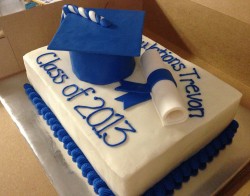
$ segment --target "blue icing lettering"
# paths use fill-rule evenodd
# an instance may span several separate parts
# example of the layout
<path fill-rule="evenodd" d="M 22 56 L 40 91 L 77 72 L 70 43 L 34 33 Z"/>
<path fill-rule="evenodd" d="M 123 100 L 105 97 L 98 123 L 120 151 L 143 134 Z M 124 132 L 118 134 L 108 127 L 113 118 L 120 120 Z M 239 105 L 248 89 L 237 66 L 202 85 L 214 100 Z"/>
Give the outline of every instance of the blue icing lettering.
<path fill-rule="evenodd" d="M 182 82 L 187 82 L 187 84 L 185 88 L 185 90 L 187 94 L 187 98 L 189 99 L 188 104 L 188 109 L 191 113 L 189 115 L 190 118 L 197 117 L 199 118 L 204 117 L 204 112 L 203 103 L 202 105 L 203 100 L 200 98 L 199 97 L 201 96 L 200 89 L 195 83 L 194 79 L 189 77 L 194 77 L 197 79 L 202 79 L 195 68 L 193 68 L 193 71 L 188 73 L 178 75 L 182 78 L 184 78 L 179 81 Z"/>
<path fill-rule="evenodd" d="M 72 85 L 69 85 L 63 88 L 62 92 L 64 96 L 68 96 L 67 97 L 76 94 L 79 89 L 80 88 L 76 85 L 74 84 L 70 84 Z M 72 93 L 71 91 L 72 89 Z"/>
<path fill-rule="evenodd" d="M 96 101 L 97 105 L 93 106 L 79 105 L 75 105 L 74 110 L 84 119 L 86 119 L 87 124 L 91 127 L 94 133 L 101 139 L 105 133 L 102 136 L 102 132 L 121 121 L 124 117 L 123 115 L 116 113 L 113 108 L 104 107 L 105 102 L 103 98 L 94 96 L 92 99 Z M 59 84 L 63 83 L 67 79 L 69 78 L 63 70 L 58 68 L 55 63 L 60 60 L 56 53 L 52 52 L 48 52 L 41 55 L 37 57 L 36 62 L 39 66 L 39 67 L 43 69 L 52 80 L 54 83 Z M 95 89 L 91 87 L 84 89 L 79 87 L 75 84 L 71 84 L 64 87 L 62 91 L 63 96 L 67 98 L 67 101 L 71 101 L 82 95 L 86 96 L 91 95 L 96 93 Z M 109 146 L 117 146 L 125 142 L 127 137 L 125 131 L 129 131 L 128 129 L 120 128 L 115 127 L 115 130 L 123 133 L 126 137 L 120 142 L 115 144 L 116 145 L 111 144 L 111 145 L 107 142 L 105 143 L 105 139 L 103 140 L 105 144 Z M 93 122 L 93 120 L 97 114 L 104 111 L 108 111 L 107 116 L 99 122 Z M 134 129 L 130 128 L 132 130 L 129 132 L 135 132 Z M 129 123 L 125 123 L 131 127 L 133 127 Z M 46 63 L 44 58 L 44 57 L 46 57 Z M 91 114 L 85 114 L 85 112 L 89 113 Z"/>
<path fill-rule="evenodd" d="M 178 64 L 173 63 L 175 64 L 171 63 L 171 65 L 175 71 L 181 71 L 181 70 L 186 68 L 186 66 L 182 63 L 176 63 Z"/>
<path fill-rule="evenodd" d="M 64 72 L 62 69 L 54 68 L 56 69 L 52 69 L 48 71 L 47 70 L 47 74 L 52 78 L 56 78 L 60 75 L 65 73 Z"/>
<path fill-rule="evenodd" d="M 64 83 L 66 79 L 70 78 L 65 74 L 63 73 L 65 72 L 60 72 L 64 74 L 57 76 L 59 77 L 54 77 L 53 80 L 54 83 L 59 84 Z"/>
<path fill-rule="evenodd" d="M 142 48 L 146 50 L 146 48 L 149 43 L 144 41 L 142 41 L 141 49 Z"/>
<path fill-rule="evenodd" d="M 174 58 L 171 54 L 171 52 L 167 53 L 166 54 L 162 56 L 162 59 L 163 61 L 168 63 L 172 61 Z"/>
<path fill-rule="evenodd" d="M 158 51 L 161 57 L 163 58 L 163 56 L 167 54 L 167 49 L 166 48 L 164 49 L 159 49 Z M 170 53 L 171 53 L 171 52 L 170 51 Z M 162 56 L 162 54 L 163 54 L 163 55 Z"/>
<path fill-rule="evenodd" d="M 174 71 L 181 71 L 181 70 L 186 68 L 186 67 L 181 61 L 181 60 L 173 56 L 171 51 L 168 52 L 167 49 L 163 49 L 165 50 L 160 50 L 160 52 L 158 53 L 163 54 L 161 57 L 164 62 L 168 63 L 172 67 Z"/>
<path fill-rule="evenodd" d="M 117 113 L 111 116 L 113 117 L 107 120 L 111 120 L 109 121 L 113 120 L 114 117 L 115 120 L 111 122 L 109 122 L 109 124 L 102 128 L 98 130 L 97 131 L 97 127 L 94 127 L 93 130 L 101 139 L 100 135 L 101 137 L 100 133 L 111 126 L 115 124 L 124 118 L 124 116 L 120 114 Z"/>
<path fill-rule="evenodd" d="M 80 110 L 81 109 L 86 109 L 84 110 L 89 109 L 95 110 L 93 109 L 98 109 L 102 108 L 105 104 L 105 102 L 102 98 L 98 97 L 94 97 L 94 100 L 99 101 L 100 101 L 100 105 L 96 106 L 88 106 L 78 105 L 74 107 L 74 111 L 75 109 L 79 115 L 80 113 L 80 115 L 84 120 L 86 117 L 87 116 L 83 114 Z"/>
<path fill-rule="evenodd" d="M 41 55 L 37 57 L 36 61 L 40 68 L 44 68 L 43 69 L 48 75 L 52 80 L 54 83 L 59 84 L 64 83 L 66 79 L 70 78 L 65 74 L 63 70 L 58 68 L 55 63 L 60 60 L 61 60 L 57 55 L 57 54 L 53 52 L 49 52 Z M 46 56 L 53 57 L 52 59 L 47 62 L 44 62 L 40 59 L 44 59 L 42 58 Z"/>
<path fill-rule="evenodd" d="M 75 106 L 74 109 L 83 119 L 86 119 L 87 124 L 91 127 L 93 131 L 100 139 L 104 137 L 107 133 L 103 131 L 111 130 L 107 128 L 109 128 L 114 125 L 121 121 L 124 117 L 123 115 L 116 113 L 115 112 L 113 108 L 105 107 L 105 102 L 102 98 L 98 97 L 94 97 L 94 100 L 99 101 L 98 105 L 93 106 L 79 105 Z M 116 145 L 112 144 L 110 145 L 104 138 L 103 140 L 105 144 L 111 147 L 120 145 L 126 141 L 127 135 L 125 132 L 128 131 L 132 132 L 136 132 L 134 128 L 126 121 L 129 126 L 129 128 L 123 128 L 115 127 L 115 131 L 119 131 L 126 135 L 125 136 L 121 142 L 114 144 Z M 107 110 L 106 115 L 103 119 L 98 122 L 92 122 L 94 117 L 99 113 Z M 85 114 L 90 111 L 88 110 L 95 110 L 90 113 L 91 114 Z"/>
<path fill-rule="evenodd" d="M 193 107 L 187 109 L 191 112 L 193 112 L 190 114 L 189 115 L 190 118 L 196 117 L 200 118 L 204 117 L 205 113 L 204 108 L 200 107 L 201 108 L 191 108 Z M 196 112 L 196 113 L 192 113 L 194 112 Z"/>
<path fill-rule="evenodd" d="M 127 126 L 126 128 L 122 127 L 115 127 L 115 130 L 122 133 L 123 134 L 123 138 L 121 140 L 116 143 L 111 144 L 108 140 L 108 138 L 107 140 L 108 134 L 106 133 L 103 134 L 103 140 L 106 145 L 113 147 L 123 144 L 127 139 L 127 133 L 125 132 L 136 132 L 136 131 L 130 123 L 126 120 L 124 122 Z"/>
<path fill-rule="evenodd" d="M 185 88 L 185 89 L 187 93 L 196 92 L 200 92 L 200 91 L 199 87 L 194 84 L 189 84 L 191 85 L 187 85 Z"/>
<path fill-rule="evenodd" d="M 198 78 L 196 79 L 200 79 L 201 78 L 198 73 L 196 69 L 194 68 L 193 67 L 193 72 L 184 74 L 180 74 L 181 77 L 186 76 L 194 75 Z"/>
<path fill-rule="evenodd" d="M 66 79 L 68 79 L 68 77 L 64 72 L 62 69 L 58 69 L 58 68 L 55 70 L 56 74 L 57 75 L 53 75 L 54 70 L 50 70 L 49 73 L 47 70 L 47 74 L 52 78 L 53 82 L 57 84 L 61 84 L 61 83 L 65 82 Z"/>
<path fill-rule="evenodd" d="M 39 61 L 40 59 L 41 58 L 48 55 L 52 55 L 53 57 L 57 57 L 57 54 L 53 52 L 48 52 L 50 53 L 41 54 L 43 55 L 38 56 L 36 60 L 37 64 L 42 64 L 42 61 Z"/>
<path fill-rule="evenodd" d="M 60 58 L 56 58 L 56 59 L 50 61 L 43 64 L 40 64 L 40 67 L 44 67 L 42 68 L 46 71 L 49 70 L 47 67 L 51 68 L 49 67 L 51 66 L 57 68 L 57 66 L 52 63 L 59 61 L 57 60 L 60 60 Z"/>
<path fill-rule="evenodd" d="M 91 91 L 91 93 L 95 93 L 95 90 L 92 88 L 83 89 L 78 87 L 76 84 L 73 84 L 69 85 L 65 87 L 64 88 L 62 91 L 63 95 L 69 98 L 67 98 L 67 101 L 70 101 L 75 98 L 78 97 L 78 96 L 84 94 L 82 95 L 88 96 L 88 94 L 89 96 L 88 91 Z"/>
<path fill-rule="evenodd" d="M 92 130 L 95 131 L 95 132 L 99 138 L 101 138 L 100 131 L 96 131 L 96 127 L 103 124 L 109 120 L 114 114 L 114 109 L 110 108 L 101 108 L 93 112 L 89 115 L 88 116 L 86 120 L 89 126 L 92 127 Z M 105 110 L 110 112 L 110 113 L 104 120 L 100 122 L 94 123 L 91 122 L 91 118 L 100 112 L 106 111 Z"/>
<path fill-rule="evenodd" d="M 194 98 L 195 99 L 191 98 L 193 99 L 189 100 L 188 105 L 193 108 L 198 108 L 202 107 L 202 102 L 201 104 L 202 99 Z M 199 93 L 197 94 L 195 95 L 202 95 Z M 189 97 L 191 97 L 190 95 Z"/>
<path fill-rule="evenodd" d="M 57 69 L 57 66 L 53 64 L 48 64 L 50 63 L 46 64 L 48 63 L 41 65 L 40 67 L 44 66 L 43 67 L 44 69 L 47 73 L 53 70 Z M 58 61 L 56 60 L 61 60 L 59 58 L 53 61 L 54 62 Z"/>
<path fill-rule="evenodd" d="M 172 66 L 173 70 L 176 71 L 181 71 L 181 70 L 186 68 L 186 67 L 181 61 L 181 60 L 173 56 L 171 51 L 168 51 L 166 48 L 162 49 L 157 46 L 157 43 L 152 44 L 152 45 L 147 48 L 147 47 L 149 44 L 148 42 L 142 41 L 142 45 L 141 47 L 146 50 L 156 49 L 159 53 L 163 61 L 167 63 Z"/>
<path fill-rule="evenodd" d="M 98 126 L 104 123 L 110 119 L 114 114 L 114 110 L 113 108 L 109 108 L 105 107 L 106 108 L 101 108 L 96 110 L 96 111 L 93 112 L 89 115 L 88 116 L 86 120 L 87 122 L 91 127 Z M 102 112 L 105 111 L 105 110 L 110 112 L 110 113 L 107 118 L 106 117 L 103 121 L 96 123 L 91 122 L 91 118 L 100 112 L 104 113 Z"/>
<path fill-rule="evenodd" d="M 150 46 L 150 47 L 145 50 L 147 50 L 156 49 L 159 53 L 160 48 L 158 46 L 157 48 L 157 43 L 154 43 L 154 44 Z"/>
<path fill-rule="evenodd" d="M 180 59 L 174 57 L 173 59 L 172 57 L 172 59 L 167 62 L 172 64 L 171 65 L 172 67 L 181 63 Z M 185 65 L 184 66 L 185 68 Z M 177 70 L 176 69 L 176 71 L 177 71 Z"/>

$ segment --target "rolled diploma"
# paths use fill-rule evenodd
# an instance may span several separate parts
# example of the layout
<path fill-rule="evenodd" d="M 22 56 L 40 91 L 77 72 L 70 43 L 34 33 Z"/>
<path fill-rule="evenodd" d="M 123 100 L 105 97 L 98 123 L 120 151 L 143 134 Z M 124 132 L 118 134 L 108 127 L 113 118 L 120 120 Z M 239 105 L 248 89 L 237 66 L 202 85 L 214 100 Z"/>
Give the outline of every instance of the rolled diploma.
<path fill-rule="evenodd" d="M 183 101 L 181 96 L 177 88 L 174 83 L 170 80 L 160 80 L 153 86 L 151 90 L 151 94 L 152 100 L 162 122 L 163 126 L 175 124 L 183 122 L 187 120 L 188 116 L 188 112 Z M 159 54 L 156 50 L 148 50 L 142 55 L 141 60 L 142 69 L 146 78 L 154 71 L 158 69 L 166 69 L 166 66 L 162 60 Z"/>

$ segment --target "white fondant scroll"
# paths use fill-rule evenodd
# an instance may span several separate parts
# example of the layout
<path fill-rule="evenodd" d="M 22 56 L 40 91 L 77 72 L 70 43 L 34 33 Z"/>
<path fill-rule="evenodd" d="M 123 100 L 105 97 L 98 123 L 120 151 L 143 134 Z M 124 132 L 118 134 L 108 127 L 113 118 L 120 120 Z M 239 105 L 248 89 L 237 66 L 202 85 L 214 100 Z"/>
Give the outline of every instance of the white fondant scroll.
<path fill-rule="evenodd" d="M 162 122 L 163 126 L 170 125 L 180 123 L 186 121 L 188 117 L 188 112 L 182 99 L 180 94 L 177 89 L 174 82 L 170 80 L 160 80 L 152 87 L 151 94 L 153 102 Z M 160 69 L 166 69 L 166 64 L 165 66 L 159 54 L 156 50 L 148 50 L 142 55 L 141 59 L 141 63 L 144 74 L 146 78 L 154 71 Z"/>

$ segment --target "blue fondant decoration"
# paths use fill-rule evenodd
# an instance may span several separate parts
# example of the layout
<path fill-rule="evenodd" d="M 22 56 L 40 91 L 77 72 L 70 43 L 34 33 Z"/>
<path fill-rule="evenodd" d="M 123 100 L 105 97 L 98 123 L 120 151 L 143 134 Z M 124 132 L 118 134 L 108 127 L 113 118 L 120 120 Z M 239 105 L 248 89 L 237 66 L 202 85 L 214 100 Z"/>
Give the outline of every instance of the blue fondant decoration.
<path fill-rule="evenodd" d="M 82 170 L 82 175 L 85 177 L 87 177 L 87 174 L 91 171 L 93 171 L 93 168 L 90 163 L 84 163 L 81 168 Z"/>
<path fill-rule="evenodd" d="M 115 98 L 115 100 L 122 102 L 123 102 L 124 105 L 123 106 L 124 110 L 129 108 L 140 103 L 147 101 L 151 99 L 151 97 L 150 93 L 146 94 L 147 93 L 136 93 L 130 92 L 128 93 L 127 93 L 119 97 Z"/>
<path fill-rule="evenodd" d="M 144 11 L 124 10 L 100 9 L 91 9 L 101 15 L 105 17 L 112 22 L 112 26 L 108 28 L 103 28 L 88 20 L 84 20 L 80 17 L 74 14 L 69 13 L 60 26 L 54 37 L 48 47 L 49 49 L 56 50 L 60 50 L 82 52 L 108 55 L 127 56 L 140 56 L 140 51 L 142 39 L 142 34 L 144 18 Z"/>
<path fill-rule="evenodd" d="M 94 84 L 107 84 L 121 80 L 129 76 L 133 72 L 135 64 L 133 57 L 136 56 L 140 56 L 140 50 L 141 46 L 144 17 L 144 11 L 121 10 L 101 9 L 92 9 L 97 15 L 101 15 L 113 24 L 107 28 L 104 28 L 100 25 L 98 25 L 90 20 L 83 19 L 83 17 L 76 14 L 68 13 L 61 24 L 57 32 L 48 47 L 48 49 L 69 51 L 73 70 L 77 77 L 81 80 Z"/>
<path fill-rule="evenodd" d="M 191 176 L 196 176 L 199 170 L 205 168 L 207 163 L 217 156 L 219 151 L 223 149 L 231 143 L 239 125 L 234 119 L 225 129 L 224 131 L 215 138 L 208 144 L 194 155 L 182 163 L 173 170 L 151 188 L 142 195 L 151 195 L 155 196 L 164 194 L 167 195 L 172 195 L 175 189 L 181 188 L 182 183 L 188 181 Z M 76 161 L 78 168 L 82 170 L 82 174 L 88 179 L 88 183 L 93 186 L 95 193 L 101 196 L 112 196 L 114 195 L 111 189 L 109 189 L 106 183 L 101 179 L 83 153 L 74 142 L 65 130 L 65 135 L 61 138 L 61 142 L 63 142 L 64 148 L 68 150 L 68 154 Z M 40 115 L 46 115 L 46 113 L 51 112 L 48 107 L 41 98 L 39 98 L 40 102 L 39 103 L 45 107 L 40 107 L 38 103 L 34 104 L 32 100 L 29 95 L 33 93 L 36 93 L 31 96 L 37 95 L 34 97 L 40 97 L 36 92 L 33 87 L 29 84 L 25 84 L 24 88 L 28 96 Z M 48 114 L 48 118 L 44 118 L 45 120 L 50 122 L 50 127 L 52 131 L 56 132 L 60 132 L 63 128 L 59 122 L 53 115 L 50 119 Z M 129 130 L 133 132 L 133 129 Z M 54 122 L 56 124 L 51 124 Z"/>
<path fill-rule="evenodd" d="M 133 82 L 122 80 L 124 81 L 120 81 L 121 86 L 116 87 L 115 90 L 125 92 L 138 93 L 142 93 L 147 94 L 151 92 L 151 90 L 148 86 L 147 84 L 144 84 Z"/>
<path fill-rule="evenodd" d="M 97 173 L 93 170 L 87 173 L 88 184 L 89 183 L 91 185 L 93 185 L 93 181 L 98 177 Z"/>
<path fill-rule="evenodd" d="M 82 166 L 82 165 L 86 163 L 88 163 L 88 161 L 86 157 L 82 154 L 83 155 L 78 156 L 76 159 L 77 165 L 80 170 Z"/>
<path fill-rule="evenodd" d="M 113 195 L 112 191 L 108 188 L 105 188 L 101 187 L 100 189 L 99 187 L 98 193 L 99 195 L 104 196 L 112 196 Z"/>
<path fill-rule="evenodd" d="M 66 135 L 62 138 L 63 145 L 64 143 L 64 145 L 65 150 L 67 145 L 71 140 L 70 136 Z"/>
<path fill-rule="evenodd" d="M 147 79 L 147 83 L 150 89 L 152 89 L 154 85 L 158 82 L 162 80 L 168 80 L 174 83 L 177 88 L 177 85 L 170 71 L 166 69 L 161 68 L 156 70 L 151 73 L 150 74 Z"/>
<path fill-rule="evenodd" d="M 70 56 L 72 67 L 73 72 L 79 79 L 92 84 L 103 85 L 108 84 L 119 81 L 129 76 L 133 73 L 135 65 L 134 58 L 127 56 L 123 56 L 107 55 L 91 53 L 70 52 Z"/>
<path fill-rule="evenodd" d="M 170 71 L 165 69 L 158 69 L 150 73 L 150 74 L 147 79 L 147 83 L 145 84 L 138 83 L 127 81 L 121 81 L 120 84 L 122 85 L 114 89 L 120 91 L 127 92 L 127 93 L 119 97 L 115 98 L 115 100 L 122 102 L 123 102 L 124 110 L 140 103 L 147 101 L 151 99 L 151 97 L 150 93 L 154 85 L 158 82 L 162 80 L 168 80 L 174 83 L 177 88 L 177 85 Z"/>
<path fill-rule="evenodd" d="M 77 158 L 81 155 L 82 155 L 82 153 L 80 149 L 78 147 L 76 150 L 75 148 L 72 152 L 72 158 L 73 162 L 76 162 Z"/>
<path fill-rule="evenodd" d="M 76 147 L 77 149 L 77 145 L 74 143 L 73 139 L 72 141 L 68 143 L 66 147 L 68 151 L 68 153 L 71 157 L 72 156 L 72 152 Z"/>
<path fill-rule="evenodd" d="M 111 25 L 110 21 L 109 21 L 102 16 L 101 16 L 97 14 L 92 10 L 90 10 L 85 8 L 79 7 L 72 5 L 64 5 L 62 11 L 61 23 L 64 20 L 68 13 L 72 13 L 77 15 L 85 19 L 87 19 L 91 21 L 104 27 L 107 27 L 111 26 Z"/>

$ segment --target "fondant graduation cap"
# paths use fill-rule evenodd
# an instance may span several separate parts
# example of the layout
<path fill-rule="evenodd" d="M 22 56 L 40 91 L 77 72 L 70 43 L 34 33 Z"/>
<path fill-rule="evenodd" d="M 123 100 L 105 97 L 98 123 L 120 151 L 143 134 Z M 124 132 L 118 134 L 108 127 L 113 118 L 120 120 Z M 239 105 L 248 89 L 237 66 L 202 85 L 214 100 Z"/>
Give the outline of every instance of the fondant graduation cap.
<path fill-rule="evenodd" d="M 62 19 L 60 27 L 48 47 L 48 49 L 69 51 L 73 71 L 80 80 L 95 84 L 107 84 L 121 80 L 132 74 L 135 65 L 134 56 L 139 56 L 141 47 L 143 23 L 144 19 L 144 11 L 121 10 L 99 9 L 86 9 L 70 5 L 65 5 L 63 8 Z"/>

